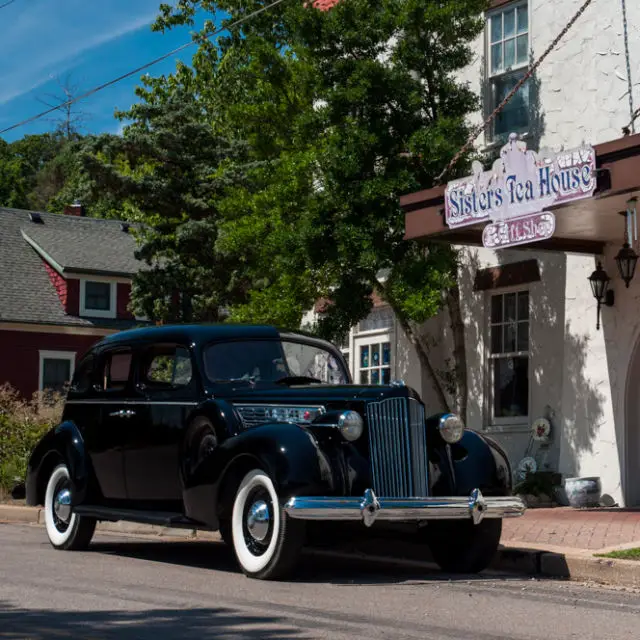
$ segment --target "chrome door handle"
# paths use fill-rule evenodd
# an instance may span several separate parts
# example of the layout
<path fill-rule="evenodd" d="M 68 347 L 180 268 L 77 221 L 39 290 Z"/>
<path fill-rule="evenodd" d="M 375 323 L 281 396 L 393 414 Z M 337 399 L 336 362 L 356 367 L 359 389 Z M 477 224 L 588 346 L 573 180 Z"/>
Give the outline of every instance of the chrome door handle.
<path fill-rule="evenodd" d="M 121 410 L 113 412 L 109 414 L 112 417 L 118 417 L 127 418 L 135 416 L 136 412 L 133 410 L 128 409 L 126 410 Z"/>

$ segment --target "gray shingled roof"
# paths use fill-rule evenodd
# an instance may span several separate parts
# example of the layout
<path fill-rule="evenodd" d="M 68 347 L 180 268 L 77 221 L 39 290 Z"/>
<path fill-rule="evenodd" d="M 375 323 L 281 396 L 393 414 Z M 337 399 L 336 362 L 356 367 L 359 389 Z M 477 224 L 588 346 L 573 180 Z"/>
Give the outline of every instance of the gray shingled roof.
<path fill-rule="evenodd" d="M 45 255 L 62 269 L 64 275 L 87 273 L 121 276 L 134 274 L 143 264 L 134 259 L 135 239 L 121 229 L 118 221 L 37 212 L 44 223 L 38 224 L 31 221 L 29 211 L 0 208 L 0 322 L 39 323 L 121 329 L 136 323 L 130 321 L 82 318 L 67 315 L 50 280 L 41 256 Z"/>

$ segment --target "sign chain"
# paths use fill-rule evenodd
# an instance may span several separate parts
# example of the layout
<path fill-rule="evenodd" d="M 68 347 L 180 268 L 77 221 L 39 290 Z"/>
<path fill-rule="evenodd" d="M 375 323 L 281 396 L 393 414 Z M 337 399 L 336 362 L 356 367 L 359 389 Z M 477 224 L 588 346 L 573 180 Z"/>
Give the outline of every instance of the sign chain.
<path fill-rule="evenodd" d="M 585 0 L 584 4 L 567 24 L 560 33 L 503 100 L 494 110 L 481 125 L 478 125 L 472 132 L 464 146 L 457 152 L 448 165 L 435 180 L 435 185 L 440 185 L 444 177 L 453 167 L 465 153 L 469 151 L 478 135 L 490 124 L 508 103 L 522 86 L 531 76 L 542 62 L 550 53 L 592 2 L 594 0 Z"/>
<path fill-rule="evenodd" d="M 635 118 L 633 98 L 633 86 L 631 73 L 629 45 L 628 32 L 628 24 L 626 6 L 626 0 L 621 0 L 623 20 L 623 26 L 624 40 L 626 64 L 629 98 L 629 107 L 631 119 L 630 126 L 632 132 L 635 133 Z"/>

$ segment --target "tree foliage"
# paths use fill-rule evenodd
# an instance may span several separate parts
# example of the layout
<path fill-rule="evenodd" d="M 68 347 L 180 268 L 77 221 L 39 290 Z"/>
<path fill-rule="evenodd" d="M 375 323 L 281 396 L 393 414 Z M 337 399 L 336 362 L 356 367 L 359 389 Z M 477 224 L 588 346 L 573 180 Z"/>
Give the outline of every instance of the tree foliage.
<path fill-rule="evenodd" d="M 435 375 L 426 346 L 421 340 L 418 326 L 448 303 L 451 314 L 458 314 L 455 252 L 445 245 L 422 245 L 404 240 L 404 216 L 399 206 L 399 195 L 433 185 L 435 178 L 468 137 L 466 117 L 478 107 L 477 97 L 455 74 L 472 61 L 471 42 L 481 33 L 486 0 L 343 0 L 327 12 L 301 2 L 285 2 L 229 31 L 216 49 L 205 37 L 213 21 L 198 35 L 201 45 L 191 68 L 179 69 L 173 80 L 181 84 L 187 80 L 218 116 L 217 123 L 231 135 L 249 141 L 251 153 L 268 167 L 231 192 L 223 209 L 236 211 L 221 228 L 217 249 L 243 269 L 234 276 L 251 282 L 248 298 L 231 308 L 232 318 L 252 320 L 270 319 L 295 324 L 316 297 L 323 296 L 332 300 L 316 329 L 327 338 L 340 335 L 369 312 L 374 290 L 390 304 L 426 367 Z M 243 0 L 183 0 L 175 7 L 163 6 L 155 28 L 161 30 L 192 23 L 197 11 L 207 11 L 214 17 L 225 15 L 225 25 L 261 5 Z M 466 396 L 466 382 L 459 367 L 457 379 L 459 396 Z M 456 352 L 463 357 L 464 345 L 456 344 Z M 441 388 L 441 401 L 448 403 Z"/>
<path fill-rule="evenodd" d="M 447 304 L 454 323 L 460 328 L 456 254 L 446 245 L 423 245 L 404 239 L 404 215 L 398 204 L 402 194 L 428 187 L 468 137 L 467 116 L 478 107 L 478 98 L 456 75 L 472 61 L 471 42 L 481 33 L 487 0 L 342 0 L 326 12 L 303 0 L 288 0 L 235 27 L 231 23 L 266 4 L 260 0 L 182 0 L 174 5 L 162 5 L 154 29 L 160 32 L 193 23 L 197 12 L 212 16 L 195 36 L 199 46 L 190 65 L 179 63 L 172 75 L 155 78 L 145 76 L 137 92 L 140 102 L 122 116 L 133 122 L 121 137 L 99 137 L 82 144 L 81 164 L 69 163 L 64 186 L 48 201 L 58 207 L 61 198 L 81 191 L 105 209 L 144 223 L 139 254 L 150 266 L 137 277 L 133 290 L 137 311 L 155 319 L 235 320 L 297 327 L 318 297 L 331 300 L 315 330 L 329 339 L 342 334 L 370 312 L 374 291 L 390 304 L 427 370 L 437 378 L 419 327 Z M 464 358 L 463 332 L 454 331 L 459 364 Z M 458 397 L 467 396 L 462 365 L 457 370 Z M 217 25 L 227 25 L 226 33 L 215 42 L 207 38 Z M 34 186 L 16 186 L 7 197 L 18 198 Z M 12 182 L 0 172 L 0 187 Z M 7 176 L 19 170 L 7 163 Z M 442 404 L 449 404 L 439 384 Z M 467 170 L 463 160 L 455 171 Z"/>
<path fill-rule="evenodd" d="M 61 213 L 67 205 L 79 199 L 91 214 L 98 217 L 118 217 L 120 204 L 107 193 L 97 192 L 81 160 L 85 148 L 92 143 L 93 136 L 68 135 L 58 132 L 30 135 L 10 143 L 0 140 L 0 206 Z"/>
<path fill-rule="evenodd" d="M 219 136 L 211 124 L 206 108 L 191 92 L 177 91 L 161 100 L 150 99 L 121 114 L 134 122 L 121 137 L 98 137 L 83 156 L 84 165 L 92 177 L 95 191 L 108 194 L 122 204 L 126 217 L 141 224 L 136 227 L 140 242 L 137 257 L 147 263 L 134 282 L 133 298 L 136 312 L 156 320 L 168 321 L 219 320 L 222 312 L 242 293 L 246 283 L 228 278 L 233 263 L 220 261 L 214 250 L 222 218 L 219 208 L 226 191 L 242 180 L 251 166 L 246 159 L 246 144 Z"/>

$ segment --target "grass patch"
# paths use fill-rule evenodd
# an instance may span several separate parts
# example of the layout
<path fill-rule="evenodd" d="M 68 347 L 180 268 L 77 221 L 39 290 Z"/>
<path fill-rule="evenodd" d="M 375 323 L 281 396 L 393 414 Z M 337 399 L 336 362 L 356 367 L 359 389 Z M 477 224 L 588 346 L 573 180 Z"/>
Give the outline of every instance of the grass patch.
<path fill-rule="evenodd" d="M 621 550 L 614 551 L 604 554 L 594 554 L 598 557 L 619 559 L 640 561 L 640 548 L 631 548 L 633 549 Z"/>

